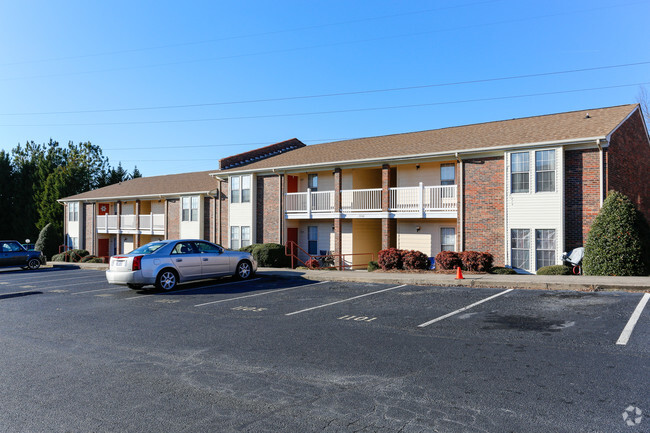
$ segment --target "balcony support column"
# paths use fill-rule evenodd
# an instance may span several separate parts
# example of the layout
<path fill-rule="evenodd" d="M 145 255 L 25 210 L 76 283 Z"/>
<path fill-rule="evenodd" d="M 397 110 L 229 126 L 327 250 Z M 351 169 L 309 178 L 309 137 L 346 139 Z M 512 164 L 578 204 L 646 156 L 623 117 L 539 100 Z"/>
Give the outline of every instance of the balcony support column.
<path fill-rule="evenodd" d="M 383 212 L 388 212 L 390 205 L 390 187 L 392 179 L 391 178 L 391 170 L 389 164 L 383 164 L 382 167 L 382 182 L 381 203 L 381 207 Z"/>
<path fill-rule="evenodd" d="M 120 254 L 122 253 L 121 248 L 121 223 L 122 207 L 122 203 L 121 201 L 117 201 L 116 205 L 117 211 L 116 225 L 117 229 L 116 240 L 116 254 Z"/>
<path fill-rule="evenodd" d="M 339 217 L 334 217 L 334 253 L 336 256 L 335 264 L 340 270 L 344 263 L 341 255 L 342 253 L 342 219 Z M 341 200 L 342 174 L 341 169 L 337 167 L 333 172 L 334 180 L 334 213 L 341 213 Z"/>

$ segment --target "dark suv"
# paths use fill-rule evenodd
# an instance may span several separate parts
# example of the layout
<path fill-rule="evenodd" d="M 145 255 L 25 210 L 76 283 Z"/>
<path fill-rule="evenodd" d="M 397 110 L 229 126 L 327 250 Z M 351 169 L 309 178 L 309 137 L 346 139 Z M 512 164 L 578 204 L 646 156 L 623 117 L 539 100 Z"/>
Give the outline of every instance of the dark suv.
<path fill-rule="evenodd" d="M 39 251 L 33 251 L 26 250 L 18 241 L 8 240 L 0 241 L 0 267 L 21 267 L 24 269 L 37 269 L 42 265 L 46 264 L 45 256 Z"/>

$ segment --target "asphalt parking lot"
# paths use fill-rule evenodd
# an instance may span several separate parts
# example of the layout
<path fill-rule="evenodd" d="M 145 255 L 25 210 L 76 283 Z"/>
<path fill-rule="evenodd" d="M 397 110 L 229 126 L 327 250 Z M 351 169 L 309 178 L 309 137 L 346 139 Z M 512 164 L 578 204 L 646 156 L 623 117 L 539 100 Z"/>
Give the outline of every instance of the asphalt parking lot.
<path fill-rule="evenodd" d="M 640 308 L 649 295 L 620 292 L 587 293 L 562 291 L 479 289 L 258 278 L 244 282 L 227 278 L 182 285 L 172 293 L 137 291 L 107 284 L 102 271 L 48 268 L 35 271 L 0 271 L 0 329 L 3 413 L 0 419 L 0 431 L 136 431 L 140 432 L 223 431 L 301 431 L 580 432 L 650 431 L 650 307 Z"/>

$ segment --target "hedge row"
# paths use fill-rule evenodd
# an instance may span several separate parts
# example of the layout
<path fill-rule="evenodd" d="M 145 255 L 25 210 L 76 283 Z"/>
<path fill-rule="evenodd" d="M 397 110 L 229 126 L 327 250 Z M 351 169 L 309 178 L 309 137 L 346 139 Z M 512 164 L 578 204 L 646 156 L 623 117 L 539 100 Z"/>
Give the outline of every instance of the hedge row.
<path fill-rule="evenodd" d="M 429 265 L 429 257 L 425 254 L 419 251 L 413 250 L 404 250 L 393 248 L 390 248 L 379 251 L 377 263 L 379 267 L 384 270 L 399 269 L 413 270 L 420 269 L 428 269 Z"/>
<path fill-rule="evenodd" d="M 285 254 L 285 247 L 282 245 L 274 243 L 267 243 L 263 244 L 254 244 L 241 248 L 239 250 L 251 253 L 260 267 L 290 267 L 290 259 Z"/>

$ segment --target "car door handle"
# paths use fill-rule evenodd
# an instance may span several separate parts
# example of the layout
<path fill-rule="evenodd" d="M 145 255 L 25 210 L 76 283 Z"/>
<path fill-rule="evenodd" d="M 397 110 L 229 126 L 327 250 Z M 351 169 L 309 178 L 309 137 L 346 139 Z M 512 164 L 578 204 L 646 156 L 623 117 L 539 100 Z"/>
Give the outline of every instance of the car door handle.
<path fill-rule="evenodd" d="M 182 262 L 182 259 L 181 258 L 177 258 L 176 261 L 177 262 Z"/>
<path fill-rule="evenodd" d="M 206 258 L 201 259 L 204 261 L 208 261 L 210 259 Z"/>

